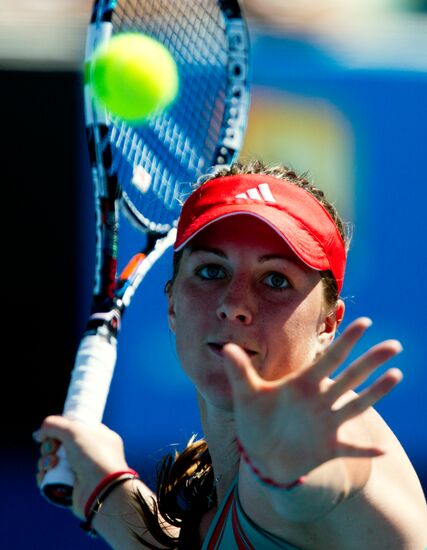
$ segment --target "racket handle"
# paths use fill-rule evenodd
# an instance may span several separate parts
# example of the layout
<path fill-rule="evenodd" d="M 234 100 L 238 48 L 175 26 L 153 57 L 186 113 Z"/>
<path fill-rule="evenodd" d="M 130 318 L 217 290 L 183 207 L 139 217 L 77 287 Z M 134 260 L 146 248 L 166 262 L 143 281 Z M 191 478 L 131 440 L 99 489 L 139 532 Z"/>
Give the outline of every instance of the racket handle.
<path fill-rule="evenodd" d="M 117 340 L 112 337 L 107 338 L 99 334 L 85 336 L 82 340 L 78 350 L 64 407 L 63 415 L 71 419 L 76 420 L 88 425 L 94 425 L 101 423 L 116 362 L 117 348 Z M 57 465 L 46 473 L 40 488 L 42 495 L 50 502 L 62 507 L 70 507 L 72 503 L 72 496 L 75 476 L 69 465 L 64 448 L 60 447 L 57 454 L 59 460 Z"/>

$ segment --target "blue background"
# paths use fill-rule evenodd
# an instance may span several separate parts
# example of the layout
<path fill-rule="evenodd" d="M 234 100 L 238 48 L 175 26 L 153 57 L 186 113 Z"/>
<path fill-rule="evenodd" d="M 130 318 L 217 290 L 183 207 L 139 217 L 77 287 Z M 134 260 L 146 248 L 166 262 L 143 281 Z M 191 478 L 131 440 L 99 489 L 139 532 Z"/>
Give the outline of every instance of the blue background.
<path fill-rule="evenodd" d="M 391 363 L 403 370 L 405 377 L 401 385 L 376 407 L 399 439 L 416 468 L 425 489 L 427 474 L 425 391 L 427 380 L 425 336 L 427 325 L 424 314 L 427 304 L 425 223 L 427 116 L 427 73 L 383 67 L 351 69 L 311 44 L 261 35 L 253 42 L 252 85 L 287 92 L 303 98 L 320 97 L 337 106 L 351 124 L 354 147 L 352 172 L 355 181 L 353 212 L 354 231 L 344 292 L 347 310 L 344 326 L 358 315 L 369 315 L 375 322 L 356 352 L 382 339 L 394 337 L 402 341 L 405 351 Z M 3 417 L 11 428 L 3 447 L 3 461 L 0 538 L 5 548 L 16 550 L 27 548 L 48 550 L 105 547 L 101 542 L 89 540 L 77 529 L 78 521 L 70 514 L 48 504 L 41 498 L 33 481 L 38 448 L 30 442 L 31 432 L 46 414 L 60 412 L 75 349 L 89 310 L 93 244 L 87 236 L 92 234 L 91 185 L 85 141 L 79 75 L 62 75 L 58 86 L 38 91 L 46 116 L 67 112 L 56 131 L 67 135 L 66 166 L 56 169 L 35 135 L 31 145 L 34 159 L 38 159 L 43 168 L 31 164 L 31 177 L 42 179 L 50 169 L 52 182 L 67 181 L 68 189 L 55 188 L 70 200 L 70 212 L 56 218 L 54 201 L 63 199 L 54 193 L 22 197 L 15 203 L 22 208 L 22 201 L 38 200 L 44 211 L 35 213 L 31 225 L 21 230 L 30 253 L 43 241 L 40 260 L 27 303 L 18 304 L 11 296 L 11 304 L 22 312 L 31 300 L 31 326 L 23 331 L 18 313 L 13 326 L 20 335 L 19 346 L 28 350 L 12 348 L 17 358 L 28 352 L 23 364 L 14 360 L 10 375 L 14 390 L 13 407 Z M 124 437 L 129 462 L 152 484 L 156 463 L 173 444 L 182 447 L 194 432 L 201 433 L 193 388 L 180 369 L 166 321 L 166 302 L 162 287 L 171 274 L 171 253 L 167 253 L 147 276 L 124 318 L 119 348 L 119 359 L 105 415 L 106 422 Z M 53 350 L 45 323 L 59 325 L 54 358 L 46 359 L 46 349 Z M 58 291 L 44 304 L 43 296 L 52 283 L 55 278 Z M 131 242 L 130 250 L 138 240 L 131 229 L 121 228 Z M 32 388 L 22 387 L 21 373 L 25 367 Z M 41 87 L 47 81 L 28 74 L 24 77 Z M 17 78 L 22 89 L 23 75 L 2 75 Z M 52 100 L 68 93 L 59 104 Z M 37 343 L 32 345 L 31 334 L 37 334 Z M 17 160 L 10 171 L 16 174 Z M 68 302 L 60 301 L 68 292 Z M 17 216 L 11 213 L 11 226 Z M 17 420 L 21 412 L 26 420 Z M 22 334 L 28 345 L 22 345 Z M 48 139 L 57 139 L 54 133 Z"/>

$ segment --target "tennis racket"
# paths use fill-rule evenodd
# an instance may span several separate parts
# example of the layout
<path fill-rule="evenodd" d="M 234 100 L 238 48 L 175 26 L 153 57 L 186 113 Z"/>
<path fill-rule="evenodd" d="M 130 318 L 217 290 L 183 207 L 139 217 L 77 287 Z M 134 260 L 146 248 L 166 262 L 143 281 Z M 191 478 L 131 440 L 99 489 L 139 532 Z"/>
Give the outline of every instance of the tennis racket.
<path fill-rule="evenodd" d="M 86 130 L 92 174 L 96 216 L 96 250 L 94 286 L 91 313 L 77 353 L 63 410 L 65 416 L 92 425 L 101 423 L 116 362 L 117 342 L 121 319 L 137 288 L 154 263 L 175 240 L 177 221 L 182 203 L 199 177 L 217 166 L 231 164 L 239 154 L 246 126 L 250 96 L 248 78 L 249 41 L 247 28 L 237 0 L 98 0 L 94 4 L 86 40 L 84 97 Z M 180 85 L 178 97 L 169 109 L 156 113 L 141 126 L 130 126 L 104 109 L 93 97 L 90 84 L 90 62 L 94 51 L 117 33 L 136 32 L 151 36 L 168 48 L 178 66 Z M 62 446 L 58 452 L 59 464 L 47 473 L 41 486 L 41 492 L 52 503 L 65 507 L 71 506 L 74 477 Z M 122 220 L 133 223 L 141 232 L 141 245 L 122 272 L 118 275 L 118 228 Z"/>

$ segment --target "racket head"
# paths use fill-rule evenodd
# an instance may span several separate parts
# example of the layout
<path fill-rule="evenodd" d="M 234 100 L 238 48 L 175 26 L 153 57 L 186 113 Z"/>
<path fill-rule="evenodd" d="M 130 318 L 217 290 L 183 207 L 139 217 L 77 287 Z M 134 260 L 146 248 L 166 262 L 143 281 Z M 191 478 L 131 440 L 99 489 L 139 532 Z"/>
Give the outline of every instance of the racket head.
<path fill-rule="evenodd" d="M 142 231 L 163 235 L 176 225 L 182 203 L 200 177 L 219 165 L 230 165 L 236 158 L 242 146 L 250 102 L 249 81 L 249 34 L 237 0 L 175 0 L 103 1 L 95 2 L 86 45 L 86 66 L 90 67 L 91 58 L 98 45 L 107 43 L 116 34 L 132 32 L 145 34 L 162 43 L 169 50 L 177 65 L 179 76 L 179 90 L 177 98 L 168 109 L 156 112 L 143 123 L 137 126 L 131 125 L 115 117 L 100 105 L 93 96 L 90 84 L 90 69 L 85 83 L 85 115 L 93 157 L 98 165 L 102 162 L 108 180 L 116 180 L 117 188 L 112 191 L 104 184 L 98 191 L 99 199 L 111 193 L 120 197 L 122 206 L 128 218 Z"/>

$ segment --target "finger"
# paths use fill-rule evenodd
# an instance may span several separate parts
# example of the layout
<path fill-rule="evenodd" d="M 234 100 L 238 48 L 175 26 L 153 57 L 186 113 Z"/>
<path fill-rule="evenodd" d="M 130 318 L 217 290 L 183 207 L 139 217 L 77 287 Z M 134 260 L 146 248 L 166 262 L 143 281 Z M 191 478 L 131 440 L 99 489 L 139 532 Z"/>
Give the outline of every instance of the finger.
<path fill-rule="evenodd" d="M 387 361 L 402 351 L 402 345 L 396 340 L 387 340 L 373 347 L 350 365 L 345 371 L 338 376 L 333 384 L 327 390 L 326 395 L 331 404 L 332 404 L 341 396 L 348 391 L 355 388 L 365 381 L 372 372 Z"/>
<path fill-rule="evenodd" d="M 44 473 L 49 470 L 56 466 L 58 462 L 58 457 L 54 454 L 50 454 L 52 455 L 47 455 L 39 459 L 37 464 L 39 472 Z"/>
<path fill-rule="evenodd" d="M 373 322 L 367 317 L 362 317 L 357 319 L 349 325 L 339 338 L 327 349 L 312 371 L 313 375 L 317 381 L 319 381 L 332 373 L 343 363 L 350 353 L 355 345 Z"/>
<path fill-rule="evenodd" d="M 359 415 L 372 406 L 390 392 L 403 378 L 403 374 L 399 369 L 393 368 L 387 371 L 383 376 L 376 381 L 370 387 L 366 389 L 358 396 L 339 409 L 334 414 L 339 425 L 350 419 Z"/>
<path fill-rule="evenodd" d="M 43 472 L 39 472 L 36 474 L 36 478 L 37 486 L 40 488 L 45 475 L 45 473 Z"/>
<path fill-rule="evenodd" d="M 356 446 L 340 442 L 337 445 L 336 456 L 341 457 L 373 458 L 384 455 L 386 451 L 380 446 L 374 446 L 366 447 Z"/>
<path fill-rule="evenodd" d="M 59 440 L 50 438 L 49 438 L 45 440 L 44 440 L 41 445 L 40 450 L 42 456 L 48 455 L 56 452 L 59 448 L 61 444 Z"/>
<path fill-rule="evenodd" d="M 232 343 L 228 343 L 223 348 L 223 353 L 226 361 L 224 362 L 227 374 L 232 386 L 233 394 L 237 395 L 240 398 L 251 398 L 259 383 L 259 377 L 251 363 L 249 356 L 246 353 L 240 346 Z"/>

